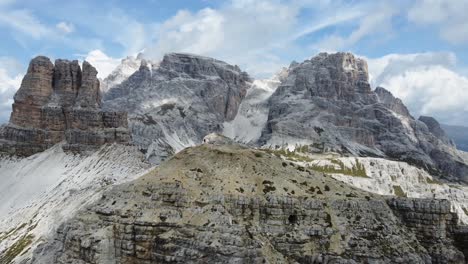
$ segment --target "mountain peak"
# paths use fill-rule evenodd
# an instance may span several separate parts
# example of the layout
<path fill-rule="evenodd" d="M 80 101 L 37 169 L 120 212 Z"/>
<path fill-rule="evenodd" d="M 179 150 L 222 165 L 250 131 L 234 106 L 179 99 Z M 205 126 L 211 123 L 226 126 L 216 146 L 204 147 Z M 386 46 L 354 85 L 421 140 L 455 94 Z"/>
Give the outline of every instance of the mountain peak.
<path fill-rule="evenodd" d="M 3 128 L 3 132 L 0 136 L 0 151 L 20 155 L 28 156 L 46 149 L 64 140 L 68 143 L 64 145 L 65 149 L 78 151 L 108 143 L 116 142 L 127 143 L 130 138 L 127 128 L 126 113 L 118 112 L 104 112 L 101 108 L 101 94 L 97 77 L 97 70 L 88 62 L 84 61 L 81 69 L 77 61 L 73 61 L 58 59 L 54 66 L 48 57 L 39 56 L 31 60 L 27 73 L 23 79 L 22 83 L 14 98 L 13 109 L 9 124 Z"/>

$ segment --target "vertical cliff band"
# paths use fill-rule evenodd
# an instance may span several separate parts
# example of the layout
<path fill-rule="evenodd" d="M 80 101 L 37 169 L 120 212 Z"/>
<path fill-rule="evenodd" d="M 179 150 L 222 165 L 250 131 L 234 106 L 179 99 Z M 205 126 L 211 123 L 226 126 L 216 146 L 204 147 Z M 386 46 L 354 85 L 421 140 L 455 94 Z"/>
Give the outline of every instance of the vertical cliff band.
<path fill-rule="evenodd" d="M 83 62 L 82 69 L 76 60 L 72 61 L 57 59 L 54 66 L 48 57 L 38 56 L 31 61 L 27 72 L 18 91 L 15 96 L 9 124 L 3 127 L 0 132 L 0 151 L 23 156 L 28 156 L 46 149 L 62 141 L 66 142 L 63 146 L 64 150 L 80 151 L 107 143 L 127 143 L 130 139 L 127 121 L 127 114 L 123 112 L 110 112 L 101 110 L 101 94 L 97 77 L 97 70 L 87 62 Z"/>

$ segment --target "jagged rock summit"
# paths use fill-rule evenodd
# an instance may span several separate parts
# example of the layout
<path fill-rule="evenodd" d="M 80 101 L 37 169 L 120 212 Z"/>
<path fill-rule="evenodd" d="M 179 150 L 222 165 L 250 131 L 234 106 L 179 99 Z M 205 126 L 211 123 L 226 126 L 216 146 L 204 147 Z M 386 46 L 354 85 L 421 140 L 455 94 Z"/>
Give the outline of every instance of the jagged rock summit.
<path fill-rule="evenodd" d="M 9 123 L 1 128 L 0 135 L 0 151 L 21 156 L 28 156 L 46 149 L 61 141 L 65 141 L 64 149 L 78 151 L 112 142 L 127 143 L 130 138 L 127 127 L 127 116 L 125 112 L 109 111 L 102 111 L 101 106 L 101 94 L 96 69 L 85 60 L 81 68 L 78 61 L 56 60 L 54 65 L 47 57 L 39 56 L 31 61 L 27 72 L 14 98 L 13 109 Z"/>
<path fill-rule="evenodd" d="M 458 226 L 456 214 L 450 213 L 449 201 L 426 199 L 392 198 L 379 196 L 359 190 L 322 174 L 278 158 L 267 151 L 254 150 L 231 144 L 204 144 L 196 147 L 187 148 L 137 180 L 114 187 L 105 193 L 94 203 L 58 228 L 56 234 L 35 250 L 31 263 L 390 263 L 465 263 L 468 230 L 463 226 Z"/>
<path fill-rule="evenodd" d="M 373 91 L 369 85 L 367 63 L 349 53 L 339 53 L 333 54 L 321 53 L 311 59 L 290 65 L 287 77 L 279 86 L 269 99 L 268 121 L 262 133 L 259 144 L 270 146 L 299 145 L 311 146 L 310 150 L 322 152 L 332 151 L 351 156 L 372 156 L 383 157 L 405 161 L 424 168 L 434 174 L 455 180 L 462 180 L 468 183 L 468 161 L 458 152 L 441 131 L 437 122 L 424 118 L 417 120 L 412 117 L 403 103 L 389 92 L 380 87 Z"/>
<path fill-rule="evenodd" d="M 237 114 L 239 106 L 246 94 L 251 82 L 250 77 L 238 67 L 219 60 L 197 55 L 181 53 L 171 53 L 164 56 L 163 60 L 158 64 L 143 60 L 139 69 L 125 81 L 109 90 L 104 97 L 104 108 L 114 111 L 127 111 L 129 115 L 129 124 L 134 143 L 146 153 L 148 159 L 156 163 L 171 156 L 186 147 L 201 143 L 204 136 L 213 132 L 221 132 L 225 121 L 233 120 Z"/>

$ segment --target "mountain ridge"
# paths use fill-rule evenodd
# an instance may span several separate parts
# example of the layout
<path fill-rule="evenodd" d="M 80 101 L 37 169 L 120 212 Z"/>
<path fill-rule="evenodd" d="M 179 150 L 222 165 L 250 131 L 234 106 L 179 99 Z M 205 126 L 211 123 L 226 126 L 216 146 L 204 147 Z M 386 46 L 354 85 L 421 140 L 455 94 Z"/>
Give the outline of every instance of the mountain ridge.
<path fill-rule="evenodd" d="M 89 263 L 109 259 L 142 263 L 157 259 L 161 261 L 188 261 L 194 256 L 208 258 L 206 249 L 215 254 L 217 260 L 226 261 L 233 251 L 237 260 L 281 261 L 292 258 L 299 262 L 315 260 L 359 261 L 379 259 L 384 262 L 412 261 L 416 263 L 464 263 L 468 230 L 464 226 L 468 220 L 466 202 L 468 191 L 462 182 L 464 174 L 452 165 L 467 166 L 468 155 L 455 149 L 437 121 L 429 117 L 414 119 L 401 101 L 383 88 L 370 89 L 365 62 L 349 53 L 322 54 L 301 63 L 293 63 L 269 80 L 254 80 L 238 67 L 212 58 L 182 53 L 170 53 L 160 64 L 139 58 L 122 61 L 139 67 L 130 76 L 104 93 L 102 103 L 93 70 L 87 85 L 91 92 L 78 98 L 76 92 L 83 82 L 75 62 L 60 60 L 53 65 L 44 58 L 38 72 L 46 70 L 48 78 L 31 78 L 30 93 L 39 93 L 38 104 L 24 104 L 25 110 L 36 111 L 38 118 L 24 121 L 24 126 L 37 121 L 47 133 L 54 126 L 64 124 L 42 120 L 44 109 L 57 108 L 63 113 L 79 104 L 81 122 L 96 121 L 98 134 L 103 120 L 96 112 L 127 113 L 128 132 L 133 141 L 117 142 L 88 141 L 90 149 L 78 148 L 70 152 L 63 141 L 26 158 L 0 157 L 1 176 L 8 180 L 15 189 L 14 197 L 22 197 L 16 208 L 8 198 L 3 209 L 19 219 L 0 218 L 0 260 L 31 261 L 33 250 L 35 260 L 50 263 L 69 259 Z M 348 216 L 364 215 L 365 228 L 376 223 L 399 234 L 394 246 L 403 241 L 415 245 L 399 251 L 383 242 L 376 246 L 360 234 L 365 231 L 369 236 L 386 237 L 382 230 L 363 230 L 359 220 L 347 224 Z M 64 181 L 44 181 L 44 194 L 27 198 L 28 188 L 20 186 L 24 180 L 34 182 L 35 177 L 47 179 L 66 177 Z M 213 220 L 205 226 L 187 224 L 184 214 L 194 210 Z M 163 207 L 150 220 L 131 222 L 143 215 L 156 213 L 151 206 L 146 207 L 148 197 Z M 132 179 L 154 186 L 147 190 L 128 193 L 136 185 L 123 183 Z M 330 219 L 319 212 L 327 212 L 333 222 L 350 227 L 349 233 L 326 226 Z M 197 239 L 170 232 L 154 238 L 153 233 L 176 228 L 184 234 L 197 233 Z M 220 216 L 226 229 L 217 229 L 215 237 L 206 234 Z M 376 209 L 393 223 L 383 223 L 374 215 Z M 307 241 L 304 253 L 291 241 Z M 66 162 L 50 169 L 50 176 L 45 168 L 60 159 Z M 128 237 L 132 232 L 147 240 L 141 243 Z M 148 247 L 155 239 L 167 246 L 160 248 Z M 308 199 L 321 208 L 318 212 L 310 211 Z M 96 132 L 93 127 L 78 127 L 83 133 Z M 348 243 L 341 235 L 366 242 Z M 235 139 L 217 140 L 216 132 Z M 147 176 L 138 175 L 151 166 L 155 166 Z M 123 77 L 126 73 L 118 68 L 114 77 Z M 244 212 L 249 209 L 255 217 L 251 221 Z M 186 252 L 185 243 L 197 245 Z M 300 234 L 294 231 L 297 226 L 306 230 Z M 24 164 L 31 164 L 26 171 L 19 168 Z M 249 241 L 239 248 L 236 241 Z M 328 199 L 331 204 L 321 205 L 322 199 Z M 216 145 L 199 145 L 214 140 Z M 375 193 L 392 197 L 375 198 Z M 112 235 L 111 226 L 121 231 Z M 312 186 L 309 190 L 297 178 Z M 155 187 L 163 178 L 167 184 Z M 283 239 L 271 237 L 273 231 Z M 57 205 L 61 200 L 74 202 Z M 337 210 L 350 214 L 340 216 Z M 217 236 L 223 238 L 211 245 Z M 444 243 L 434 238 L 445 237 Z M 384 252 L 397 252 L 390 257 Z M 257 216 L 267 222 L 257 222 Z M 288 230 L 289 238 L 282 230 Z"/>

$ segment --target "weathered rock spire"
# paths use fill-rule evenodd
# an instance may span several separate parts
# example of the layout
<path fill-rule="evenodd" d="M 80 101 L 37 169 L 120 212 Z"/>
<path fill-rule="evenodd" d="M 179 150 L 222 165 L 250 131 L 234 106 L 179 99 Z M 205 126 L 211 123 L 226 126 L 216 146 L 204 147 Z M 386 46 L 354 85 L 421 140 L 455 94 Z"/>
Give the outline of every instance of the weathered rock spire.
<path fill-rule="evenodd" d="M 71 150 L 80 150 L 107 143 L 116 142 L 124 143 L 129 141 L 130 137 L 127 128 L 127 114 L 118 112 L 106 112 L 101 109 L 101 94 L 97 77 L 97 71 L 92 65 L 85 61 L 81 70 L 78 61 L 56 60 L 54 65 L 47 57 L 38 56 L 31 61 L 27 72 L 17 93 L 14 98 L 13 109 L 9 124 L 2 128 L 0 136 L 0 151 L 21 155 L 29 155 L 42 151 L 59 142 L 66 140 L 64 148 Z"/>

